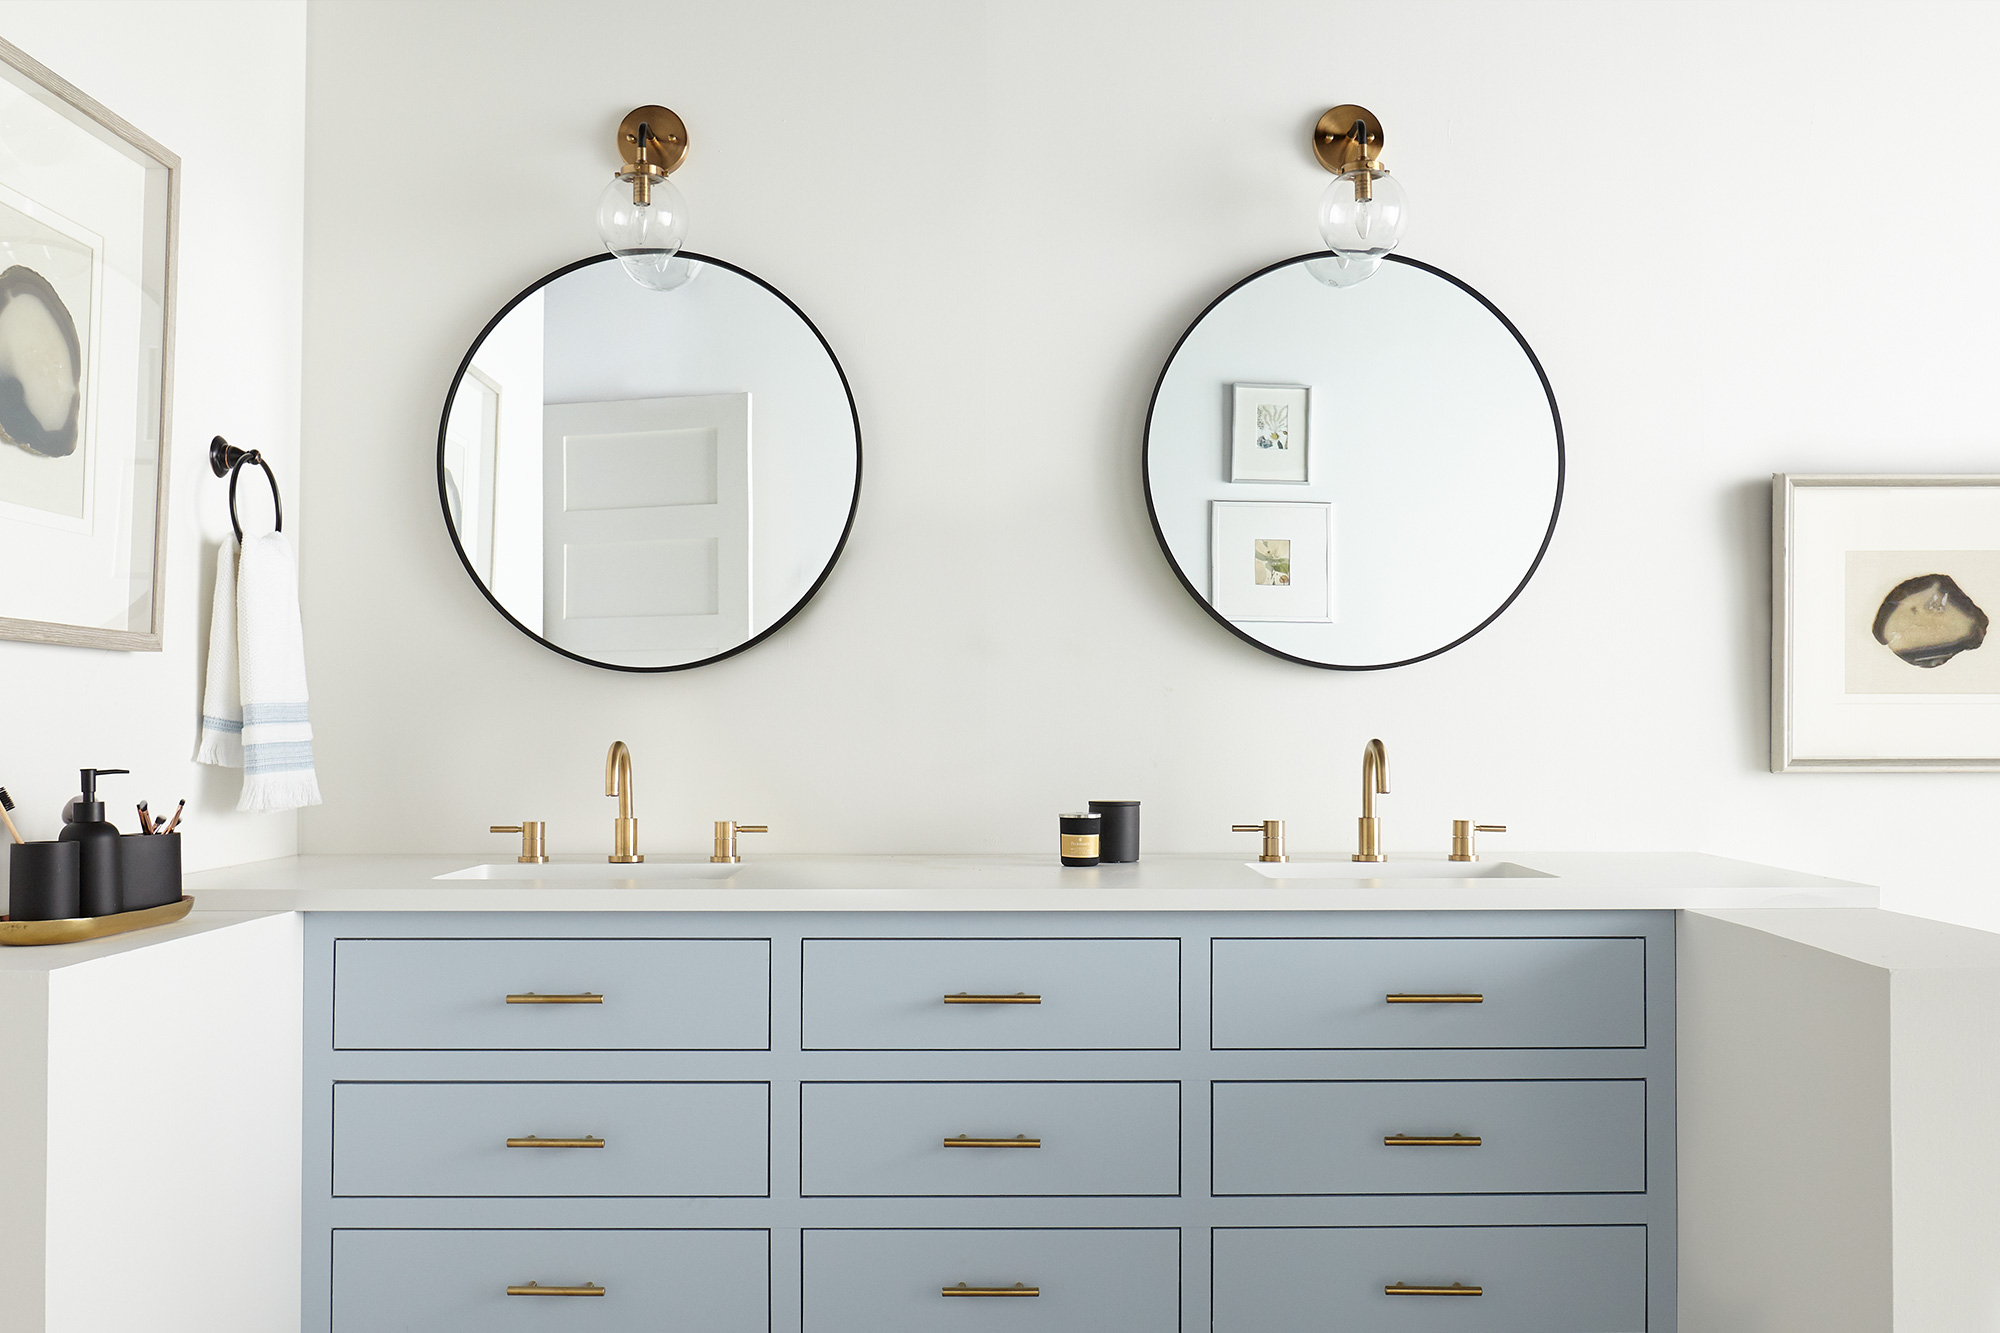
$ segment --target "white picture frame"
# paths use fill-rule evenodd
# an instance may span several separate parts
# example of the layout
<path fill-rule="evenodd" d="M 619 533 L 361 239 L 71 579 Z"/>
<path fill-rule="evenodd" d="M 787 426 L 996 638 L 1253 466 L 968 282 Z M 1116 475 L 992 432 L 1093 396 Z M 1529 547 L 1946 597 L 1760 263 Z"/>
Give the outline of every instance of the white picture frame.
<path fill-rule="evenodd" d="M 1334 576 L 1335 507 L 1328 502 L 1211 501 L 1211 520 L 1209 605 L 1230 622 L 1333 622 L 1338 614 Z"/>
<path fill-rule="evenodd" d="M 159 651 L 163 640 L 178 207 L 181 167 L 177 156 L 20 50 L 0 40 L 0 121 L 36 151 L 0 155 L 0 311 L 16 303 L 67 373 L 37 381 L 37 400 L 13 387 L 0 414 L 0 565 L 30 573 L 0 585 L 0 638 L 125 651 Z"/>
<path fill-rule="evenodd" d="M 1773 477 L 1772 771 L 1873 772 L 2000 771 L 2000 624 L 1988 635 L 1985 620 L 2000 620 L 2000 475 L 1855 475 L 1777 474 Z M 1892 614 L 1919 594 L 1934 623 L 1957 626 L 1940 646 L 1902 635 Z"/>
<path fill-rule="evenodd" d="M 1235 483 L 1308 485 L 1312 480 L 1313 433 L 1312 391 L 1309 385 L 1240 383 L 1231 385 L 1228 481 Z"/>

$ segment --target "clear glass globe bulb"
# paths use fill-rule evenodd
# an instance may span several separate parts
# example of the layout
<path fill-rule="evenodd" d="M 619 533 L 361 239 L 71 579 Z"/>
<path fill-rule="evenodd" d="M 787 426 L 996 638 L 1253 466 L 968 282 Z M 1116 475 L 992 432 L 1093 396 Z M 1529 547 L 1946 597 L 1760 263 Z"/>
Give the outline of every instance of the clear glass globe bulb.
<path fill-rule="evenodd" d="M 634 203 L 632 182 L 616 176 L 600 196 L 596 216 L 598 233 L 607 249 L 618 258 L 630 277 L 644 287 L 665 291 L 683 284 L 692 276 L 695 266 L 675 260 L 688 232 L 686 199 L 668 178 L 657 178 L 651 183 L 647 203 Z"/>
<path fill-rule="evenodd" d="M 1317 215 L 1319 229 L 1327 248 L 1351 259 L 1371 258 L 1376 261 L 1397 247 L 1406 232 L 1408 214 L 1407 197 L 1400 183 L 1385 171 L 1356 170 L 1339 175 L 1322 195 Z"/>

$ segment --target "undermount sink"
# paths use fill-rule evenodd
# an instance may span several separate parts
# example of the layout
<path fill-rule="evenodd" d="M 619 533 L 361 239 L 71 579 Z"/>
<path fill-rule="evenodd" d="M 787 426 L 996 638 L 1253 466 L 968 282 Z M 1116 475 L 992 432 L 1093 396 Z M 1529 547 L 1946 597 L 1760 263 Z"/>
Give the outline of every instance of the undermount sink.
<path fill-rule="evenodd" d="M 583 861 L 553 861 L 546 863 L 526 863 L 514 862 L 481 864 L 435 876 L 435 880 L 531 880 L 600 883 L 630 882 L 651 883 L 681 880 L 724 880 L 735 874 L 741 867 L 740 863 L 687 862 L 662 860 L 627 864 L 614 864 L 602 859 Z"/>
<path fill-rule="evenodd" d="M 1446 860 L 1392 860 L 1385 862 L 1368 863 L 1349 861 L 1248 862 L 1249 867 L 1267 878 L 1291 880 L 1336 880 L 1352 882 L 1402 880 L 1534 879 L 1557 877 L 1513 862 L 1454 862 Z"/>

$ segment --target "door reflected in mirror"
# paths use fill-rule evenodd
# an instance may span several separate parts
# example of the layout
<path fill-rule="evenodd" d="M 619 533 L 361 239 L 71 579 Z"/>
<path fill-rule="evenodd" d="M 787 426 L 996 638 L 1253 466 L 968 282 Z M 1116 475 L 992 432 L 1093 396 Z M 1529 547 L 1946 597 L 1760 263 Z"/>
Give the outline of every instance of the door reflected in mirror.
<path fill-rule="evenodd" d="M 703 664 L 746 648 L 790 619 L 823 582 L 844 543 L 859 492 L 859 425 L 844 375 L 824 339 L 796 307 L 761 280 L 724 262 L 688 255 L 692 279 L 668 293 L 638 287 L 605 255 L 558 271 L 509 303 L 469 351 L 446 406 L 437 460 L 440 502 L 463 563 L 488 599 L 515 625 L 553 649 L 586 662 L 625 670 L 662 671 Z"/>
<path fill-rule="evenodd" d="M 1291 660 L 1340 670 L 1406 665 L 1454 647 L 1488 625 L 1527 585 L 1552 534 L 1562 490 L 1564 450 L 1554 397 L 1528 344 L 1489 301 L 1444 272 L 1392 254 L 1367 283 L 1329 287 L 1309 271 L 1321 256 L 1300 256 L 1255 273 L 1218 298 L 1184 334 L 1161 374 L 1148 415 L 1144 462 L 1147 499 L 1158 539 L 1183 585 L 1214 618 L 1249 643 Z"/>

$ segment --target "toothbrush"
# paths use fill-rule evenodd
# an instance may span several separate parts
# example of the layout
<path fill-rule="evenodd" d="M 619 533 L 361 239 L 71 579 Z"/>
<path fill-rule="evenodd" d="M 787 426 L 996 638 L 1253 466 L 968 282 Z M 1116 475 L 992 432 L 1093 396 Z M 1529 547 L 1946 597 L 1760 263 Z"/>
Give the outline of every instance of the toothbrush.
<path fill-rule="evenodd" d="M 17 844 L 26 842 L 15 826 L 9 814 L 15 807 L 14 802 L 5 789 L 0 786 L 0 822 L 4 822 L 7 831 Z"/>

